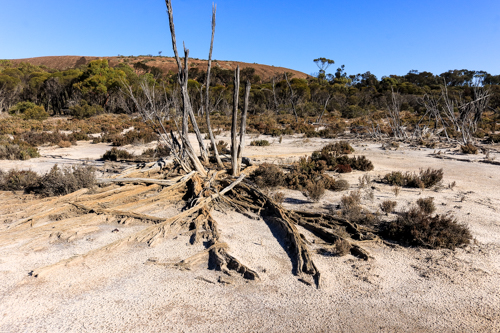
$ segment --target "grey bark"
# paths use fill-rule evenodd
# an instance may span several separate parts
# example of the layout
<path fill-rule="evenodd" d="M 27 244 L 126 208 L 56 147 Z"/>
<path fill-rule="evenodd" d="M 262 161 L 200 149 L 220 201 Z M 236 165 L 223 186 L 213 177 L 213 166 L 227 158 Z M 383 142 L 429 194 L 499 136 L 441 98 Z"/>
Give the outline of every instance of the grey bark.
<path fill-rule="evenodd" d="M 233 104 L 232 122 L 231 133 L 231 156 L 232 172 L 232 176 L 238 176 L 238 170 L 237 148 L 238 150 L 237 143 L 237 119 L 238 105 L 239 89 L 240 73 L 240 69 L 238 65 L 235 71 L 234 85 Z"/>
<path fill-rule="evenodd" d="M 249 80 L 247 80 L 245 86 L 244 108 L 243 111 L 241 120 L 240 131 L 240 138 L 237 156 L 237 170 L 238 174 L 240 173 L 242 162 L 242 155 L 245 144 L 246 124 L 248 110 L 249 102 L 249 97 L 251 88 L 251 84 Z"/>
<path fill-rule="evenodd" d="M 211 143 L 214 151 L 214 155 L 216 160 L 219 167 L 224 168 L 224 166 L 219 155 L 214 135 L 211 127 L 210 114 L 210 102 L 209 98 L 210 80 L 211 67 L 213 46 L 215 30 L 216 22 L 216 5 L 213 5 L 212 22 L 212 31 L 210 48 L 207 69 L 206 89 L 205 112 L 208 131 Z"/>
<path fill-rule="evenodd" d="M 171 0 L 165 0 L 169 17 L 169 23 L 171 34 L 172 45 L 178 69 L 178 81 L 181 87 L 181 93 L 183 105 L 182 111 L 183 115 L 182 128 L 182 133 L 181 138 L 185 147 L 186 153 L 192 162 L 194 167 L 202 176 L 206 176 L 207 172 L 196 155 L 194 149 L 188 139 L 188 118 L 193 114 L 191 120 L 194 128 L 197 128 L 196 122 L 191 105 L 187 88 L 188 78 L 188 61 L 189 51 L 184 47 L 185 56 L 184 59 L 184 68 L 183 68 L 177 49 L 172 7 L 171 4 Z M 202 155 L 203 156 L 204 151 L 206 155 L 206 149 L 204 149 L 203 141 L 198 138 Z"/>

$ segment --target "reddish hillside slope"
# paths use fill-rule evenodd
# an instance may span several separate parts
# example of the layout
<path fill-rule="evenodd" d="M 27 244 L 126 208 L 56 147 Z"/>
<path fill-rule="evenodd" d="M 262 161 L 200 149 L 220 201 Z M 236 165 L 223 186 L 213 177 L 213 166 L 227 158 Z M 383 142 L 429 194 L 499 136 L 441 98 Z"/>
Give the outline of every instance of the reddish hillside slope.
<path fill-rule="evenodd" d="M 52 69 L 63 70 L 73 68 L 88 64 L 90 61 L 98 59 L 108 59 L 111 66 L 116 66 L 117 64 L 125 62 L 131 65 L 136 62 L 147 60 L 147 66 L 155 66 L 161 69 L 166 73 L 169 71 L 176 72 L 177 68 L 174 58 L 168 57 L 150 57 L 146 56 L 136 57 L 118 57 L 66 56 L 50 56 L 46 57 L 42 57 L 19 59 L 13 59 L 12 62 L 16 64 L 22 62 L 27 62 L 37 66 L 44 65 Z M 268 66 L 268 65 L 255 64 L 233 61 L 227 61 L 214 60 L 211 65 L 221 67 L 219 68 L 234 70 L 238 64 L 241 69 L 247 67 L 255 68 L 255 74 L 259 75 L 262 79 L 267 79 L 277 74 L 281 74 L 285 72 L 292 73 L 294 78 L 308 78 L 307 74 L 297 71 L 281 67 Z M 197 67 L 201 70 L 206 70 L 207 60 L 190 59 L 190 67 Z"/>

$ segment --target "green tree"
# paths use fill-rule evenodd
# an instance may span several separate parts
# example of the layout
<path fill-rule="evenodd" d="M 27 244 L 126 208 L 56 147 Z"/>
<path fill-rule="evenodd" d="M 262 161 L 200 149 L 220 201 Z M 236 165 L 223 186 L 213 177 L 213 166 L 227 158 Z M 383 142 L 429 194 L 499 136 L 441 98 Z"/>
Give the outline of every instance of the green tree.
<path fill-rule="evenodd" d="M 335 63 L 334 60 L 329 59 L 322 57 L 318 58 L 313 60 L 316 65 L 317 65 L 319 69 L 318 78 L 318 82 L 321 82 L 326 79 L 326 71 L 330 65 L 334 64 Z"/>
<path fill-rule="evenodd" d="M 81 91 L 88 101 L 94 104 L 98 104 L 105 107 L 111 95 L 118 92 L 122 81 L 125 80 L 126 76 L 122 70 L 109 67 L 108 60 L 103 58 L 102 60 L 97 60 L 91 61 L 79 79 L 79 82 L 75 83 L 74 86 L 77 90 Z"/>

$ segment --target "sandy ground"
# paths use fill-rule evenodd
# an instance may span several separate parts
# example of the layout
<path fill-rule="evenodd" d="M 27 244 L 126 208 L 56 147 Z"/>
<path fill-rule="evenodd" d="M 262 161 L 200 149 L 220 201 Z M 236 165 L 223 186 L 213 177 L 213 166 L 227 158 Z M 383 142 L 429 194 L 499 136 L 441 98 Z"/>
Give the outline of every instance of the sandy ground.
<path fill-rule="evenodd" d="M 433 149 L 421 149 L 404 145 L 394 151 L 381 149 L 381 143 L 352 142 L 357 154 L 366 155 L 376 167 L 369 173 L 373 181 L 373 200 L 363 188 L 363 205 L 375 211 L 381 201 L 388 199 L 399 201 L 397 209 L 404 209 L 421 197 L 433 196 L 439 213 L 452 213 L 472 231 L 474 242 L 454 251 L 394 247 L 373 243 L 363 245 L 374 258 L 367 261 L 348 255 L 343 257 L 314 255 L 314 260 L 323 277 L 320 290 L 302 283 L 292 273 L 292 264 L 279 239 L 274 237 L 272 228 L 262 220 L 254 220 L 234 212 L 214 212 L 223 239 L 229 245 L 230 253 L 259 273 L 262 281 L 248 282 L 238 277 L 225 278 L 227 283 L 219 283 L 220 272 L 207 269 L 206 263 L 187 271 L 147 263 L 150 258 L 165 263 L 176 262 L 200 251 L 202 245 L 189 245 L 189 235 L 176 234 L 154 247 L 142 245 L 123 247 L 104 256 L 91 257 L 42 278 L 29 277 L 30 271 L 108 244 L 145 227 L 137 224 L 124 225 L 102 222 L 95 231 L 79 239 L 41 244 L 34 250 L 25 239 L 0 245 L 0 332 L 348 332 L 500 332 L 500 166 L 480 163 L 485 155 L 464 156 L 451 149 L 442 149 L 439 157 Z M 81 142 L 77 146 L 66 148 L 41 148 L 42 158 L 22 162 L 0 161 L 0 168 L 29 168 L 43 173 L 54 164 L 76 164 L 99 157 L 110 147 Z M 256 161 L 288 162 L 321 147 L 332 140 L 286 137 L 281 144 L 273 137 L 271 147 L 248 147 L 245 154 Z M 396 199 L 391 187 L 377 182 L 380 177 L 392 170 L 413 171 L 426 167 L 444 168 L 444 186 L 437 190 L 403 189 Z M 316 211 L 327 211 L 338 204 L 341 196 L 348 192 L 329 193 L 318 203 L 309 202 L 300 192 L 283 190 L 286 194 L 285 204 L 287 208 Z M 358 190 L 358 178 L 366 173 L 355 172 L 343 176 L 351 185 L 351 190 Z M 5 217 L 0 217 L 0 236 L 9 232 Z M 180 207 L 165 207 L 163 215 L 174 216 Z M 307 240 L 314 242 L 314 236 L 301 228 Z M 14 194 L 2 192 L 0 200 L 11 198 Z M 125 149 L 138 152 L 144 148 L 130 146 Z M 445 185 L 457 182 L 452 190 Z M 489 156 L 500 160 L 498 153 Z"/>

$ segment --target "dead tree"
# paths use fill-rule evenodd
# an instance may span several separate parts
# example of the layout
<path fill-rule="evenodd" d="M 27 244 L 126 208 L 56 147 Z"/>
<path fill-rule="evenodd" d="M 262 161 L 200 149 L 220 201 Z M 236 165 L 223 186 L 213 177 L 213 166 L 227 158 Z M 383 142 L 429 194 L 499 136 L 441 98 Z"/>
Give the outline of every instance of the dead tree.
<path fill-rule="evenodd" d="M 237 175 L 239 175 L 241 168 L 242 162 L 242 158 L 243 150 L 245 145 L 246 123 L 249 104 L 249 97 L 251 88 L 251 84 L 249 80 L 247 80 L 245 86 L 244 107 L 241 119 L 240 130 L 239 142 L 237 156 Z"/>
<path fill-rule="evenodd" d="M 211 67 L 213 46 L 216 22 L 216 5 L 213 5 L 212 16 L 212 31 L 210 48 L 207 68 L 206 89 L 205 112 L 208 131 L 215 158 L 217 163 L 220 168 L 224 168 L 224 166 L 219 155 L 214 135 L 211 127 L 210 114 L 210 102 L 209 98 L 210 80 Z"/>
<path fill-rule="evenodd" d="M 403 139 L 407 138 L 407 134 L 402 122 L 400 114 L 401 106 L 401 97 L 397 91 L 396 93 L 391 85 L 391 102 L 387 106 L 388 113 L 387 115 L 387 119 L 389 126 L 390 126 L 394 136 L 397 139 Z"/>
<path fill-rule="evenodd" d="M 317 117 L 316 123 L 320 123 L 323 116 L 326 110 L 330 100 L 331 99 L 333 94 L 330 92 L 327 97 L 324 104 L 323 109 L 321 113 L 318 118 Z"/>
<path fill-rule="evenodd" d="M 187 148 L 189 154 L 194 153 L 194 149 L 188 139 L 188 118 L 190 119 L 199 144 L 201 156 L 204 162 L 208 163 L 208 154 L 196 121 L 190 100 L 188 89 L 188 68 L 189 50 L 184 46 L 184 66 L 182 63 L 177 50 L 175 31 L 173 16 L 173 12 L 171 4 L 171 0 L 165 0 L 168 11 L 172 45 L 178 69 L 178 82 L 181 87 L 181 93 L 183 106 L 182 137 L 184 144 Z M 196 156 L 195 154 L 195 159 L 199 159 Z"/>
<path fill-rule="evenodd" d="M 293 90 L 289 80 L 288 79 L 287 73 L 285 71 L 284 76 L 290 91 L 290 102 L 292 106 L 292 108 L 296 121 L 297 123 L 298 121 L 298 116 L 296 110 L 295 102 L 296 97 Z"/>
<path fill-rule="evenodd" d="M 237 176 L 239 171 L 238 164 L 237 153 L 238 155 L 237 138 L 237 119 L 239 92 L 240 69 L 238 65 L 235 71 L 234 81 L 233 104 L 232 120 L 231 135 L 231 149 L 232 171 L 232 175 Z"/>
<path fill-rule="evenodd" d="M 460 134 L 459 141 L 465 145 L 473 142 L 473 133 L 477 131 L 477 125 L 481 118 L 484 111 L 488 107 L 490 96 L 490 90 L 477 84 L 473 85 L 473 100 L 469 102 L 465 101 L 461 95 L 456 98 L 450 97 L 446 84 L 441 87 L 441 97 L 443 101 L 442 109 L 445 116 L 452 125 L 454 130 Z"/>

